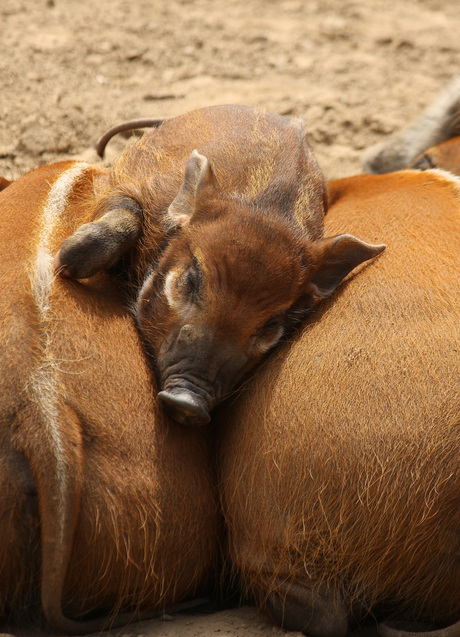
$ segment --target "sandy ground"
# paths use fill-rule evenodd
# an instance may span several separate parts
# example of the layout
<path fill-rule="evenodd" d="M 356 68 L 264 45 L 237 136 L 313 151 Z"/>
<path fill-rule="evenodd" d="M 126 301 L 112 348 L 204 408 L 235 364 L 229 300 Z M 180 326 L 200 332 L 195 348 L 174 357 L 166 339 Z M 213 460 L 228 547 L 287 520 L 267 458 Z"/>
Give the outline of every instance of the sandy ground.
<path fill-rule="evenodd" d="M 40 165 L 76 155 L 97 162 L 93 142 L 109 127 L 127 118 L 178 114 L 195 107 L 220 103 L 238 103 L 261 106 L 280 113 L 306 117 L 312 145 L 328 179 L 359 173 L 362 149 L 385 138 L 415 118 L 460 69 L 460 16 L 458 0 L 236 0 L 24 0 L 0 0 L 0 174 L 11 180 Z M 170 621 L 155 621 L 133 625 L 113 634 L 145 637 L 258 636 L 265 637 L 285 634 L 248 607 L 210 615 L 180 616 Z M 109 144 L 106 163 L 121 151 L 126 140 L 119 136 Z"/>
<path fill-rule="evenodd" d="M 122 120 L 140 116 L 175 115 L 195 107 L 226 102 L 259 105 L 283 114 L 301 115 L 307 119 L 312 144 L 328 179 L 358 173 L 363 148 L 383 139 L 415 117 L 459 69 L 460 51 L 458 39 L 460 20 L 458 0 L 290 0 L 166 0 L 0 0 L 0 175 L 12 179 L 39 165 L 74 155 L 96 160 L 92 144 L 109 127 Z M 124 141 L 121 137 L 109 145 L 108 160 L 123 148 Z"/>
<path fill-rule="evenodd" d="M 301 632 L 286 631 L 275 626 L 264 617 L 260 617 L 255 608 L 246 606 L 238 609 L 225 610 L 211 614 L 178 615 L 172 616 L 166 615 L 164 619 L 159 619 L 131 624 L 122 628 L 103 633 L 94 633 L 88 637 L 144 637 L 304 637 Z M 40 633 L 36 631 L 23 629 L 17 630 L 12 629 L 11 633 L 0 633 L 0 637 L 62 637 L 52 633 Z M 378 637 L 375 627 L 369 625 L 363 629 L 350 632 L 347 637 Z"/>

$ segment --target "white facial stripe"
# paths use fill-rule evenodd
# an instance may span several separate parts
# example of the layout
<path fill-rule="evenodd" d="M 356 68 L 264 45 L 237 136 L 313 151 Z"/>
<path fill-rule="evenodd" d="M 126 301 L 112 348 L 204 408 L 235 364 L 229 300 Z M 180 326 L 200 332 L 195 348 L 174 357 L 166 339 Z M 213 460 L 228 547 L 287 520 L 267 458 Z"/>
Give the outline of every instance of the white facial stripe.
<path fill-rule="evenodd" d="M 53 446 L 56 462 L 57 479 L 59 486 L 60 526 L 61 538 L 56 538 L 57 543 L 63 540 L 65 495 L 67 487 L 64 446 L 60 431 L 59 406 L 61 394 L 58 373 L 58 362 L 55 357 L 51 341 L 50 328 L 54 317 L 51 307 L 51 295 L 54 278 L 52 269 L 51 240 L 55 228 L 61 217 L 76 183 L 89 166 L 85 163 L 77 163 L 62 174 L 51 187 L 42 210 L 41 226 L 38 235 L 36 252 L 30 276 L 31 281 L 32 295 L 38 310 L 43 345 L 42 356 L 29 380 L 28 387 L 34 401 L 42 413 L 43 422 L 46 427 Z"/>
<path fill-rule="evenodd" d="M 171 270 L 167 275 L 165 279 L 164 290 L 165 295 L 168 303 L 170 307 L 177 309 L 180 305 L 173 295 L 172 288 L 176 274 L 176 270 Z"/>
<path fill-rule="evenodd" d="M 131 307 L 131 311 L 139 325 L 141 313 L 141 304 L 146 294 L 146 290 L 148 289 L 151 284 L 152 280 L 154 276 L 154 272 L 150 272 L 144 280 L 136 300 Z"/>

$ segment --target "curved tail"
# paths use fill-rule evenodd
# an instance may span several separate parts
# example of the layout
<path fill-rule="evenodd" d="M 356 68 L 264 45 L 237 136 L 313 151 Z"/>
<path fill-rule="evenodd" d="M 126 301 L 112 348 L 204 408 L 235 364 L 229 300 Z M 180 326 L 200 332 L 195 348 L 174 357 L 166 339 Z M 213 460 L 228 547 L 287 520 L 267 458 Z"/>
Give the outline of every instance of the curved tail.
<path fill-rule="evenodd" d="M 125 131 L 130 131 L 142 128 L 157 127 L 161 125 L 168 118 L 164 117 L 165 118 L 147 118 L 135 119 L 123 122 L 109 129 L 96 143 L 96 150 L 99 157 L 103 157 L 107 144 L 113 136 Z"/>

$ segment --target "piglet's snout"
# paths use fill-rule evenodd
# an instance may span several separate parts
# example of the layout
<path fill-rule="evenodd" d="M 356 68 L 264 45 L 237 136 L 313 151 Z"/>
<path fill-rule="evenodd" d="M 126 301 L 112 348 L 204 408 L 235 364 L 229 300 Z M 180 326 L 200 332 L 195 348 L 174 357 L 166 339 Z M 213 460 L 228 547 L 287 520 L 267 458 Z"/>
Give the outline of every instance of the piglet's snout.
<path fill-rule="evenodd" d="M 210 422 L 210 416 L 208 406 L 208 402 L 200 395 L 185 388 L 176 388 L 171 390 L 164 390 L 159 392 L 158 396 L 169 416 L 177 422 L 185 425 L 199 427 L 204 426 Z"/>
<path fill-rule="evenodd" d="M 210 413 L 212 409 L 235 384 L 248 359 L 246 355 L 233 343 L 217 335 L 212 329 L 187 324 L 182 326 L 175 337 L 170 338 L 160 350 L 157 359 L 161 382 L 161 390 L 158 397 L 168 415 L 178 422 L 189 426 L 205 426 L 210 420 Z"/>

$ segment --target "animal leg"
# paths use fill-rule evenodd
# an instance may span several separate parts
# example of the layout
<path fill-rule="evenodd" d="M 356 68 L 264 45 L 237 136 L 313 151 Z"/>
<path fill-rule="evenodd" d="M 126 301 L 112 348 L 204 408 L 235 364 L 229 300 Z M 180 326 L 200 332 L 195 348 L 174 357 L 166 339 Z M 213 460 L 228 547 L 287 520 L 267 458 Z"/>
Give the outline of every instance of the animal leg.
<path fill-rule="evenodd" d="M 460 637 L 460 621 L 441 629 L 427 632 L 414 632 L 397 629 L 382 623 L 378 626 L 378 633 L 380 637 Z"/>
<path fill-rule="evenodd" d="M 348 626 L 348 620 L 346 608 L 338 594 L 323 587 L 312 588 L 283 580 L 276 585 L 276 591 L 270 592 L 266 598 L 265 609 L 273 619 L 285 629 L 300 631 L 309 637 L 340 637 L 346 634 Z"/>

